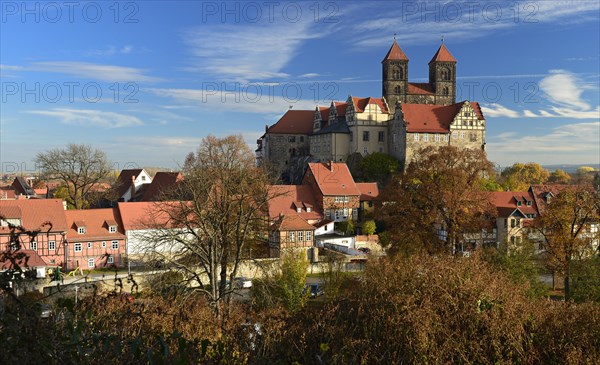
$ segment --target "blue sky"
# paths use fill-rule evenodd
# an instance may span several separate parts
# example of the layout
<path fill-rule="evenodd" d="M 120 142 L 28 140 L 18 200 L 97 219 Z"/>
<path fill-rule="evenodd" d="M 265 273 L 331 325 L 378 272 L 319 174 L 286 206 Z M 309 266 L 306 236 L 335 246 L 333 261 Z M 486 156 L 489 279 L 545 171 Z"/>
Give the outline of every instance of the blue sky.
<path fill-rule="evenodd" d="M 440 45 L 441 37 L 457 61 L 458 100 L 480 101 L 488 123 L 487 146 L 489 159 L 501 165 L 533 161 L 545 164 L 600 164 L 600 112 L 599 101 L 600 49 L 600 6 L 598 1 L 452 2 L 442 1 L 395 2 L 312 1 L 300 2 L 209 2 L 178 1 L 80 2 L 17 2 L 0 1 L 0 70 L 2 93 L 0 117 L 0 158 L 3 172 L 34 170 L 32 159 L 39 152 L 70 143 L 87 143 L 106 151 L 117 169 L 136 165 L 176 168 L 207 134 L 222 136 L 239 132 L 254 149 L 256 139 L 291 106 L 302 110 L 355 96 L 381 96 L 381 60 L 390 47 L 394 34 L 409 59 L 409 77 L 412 82 L 427 81 L 427 63 Z"/>

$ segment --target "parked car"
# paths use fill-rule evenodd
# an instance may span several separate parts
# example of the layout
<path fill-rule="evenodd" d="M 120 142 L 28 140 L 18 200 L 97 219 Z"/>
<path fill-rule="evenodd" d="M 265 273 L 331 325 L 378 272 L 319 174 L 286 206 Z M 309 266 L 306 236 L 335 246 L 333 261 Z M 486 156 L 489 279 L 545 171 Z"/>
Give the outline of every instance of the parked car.
<path fill-rule="evenodd" d="M 252 286 L 252 280 L 248 278 L 244 277 L 236 277 L 234 280 L 235 289 L 236 288 L 251 288 Z"/>
<path fill-rule="evenodd" d="M 366 254 L 367 254 L 371 253 L 371 249 L 366 247 L 362 247 L 358 248 L 358 250 Z"/>
<path fill-rule="evenodd" d="M 305 286 L 304 290 L 305 294 L 308 290 L 310 297 L 311 298 L 315 298 L 324 294 L 324 291 L 320 284 L 310 284 Z"/>
<path fill-rule="evenodd" d="M 52 309 L 50 305 L 41 303 L 37 303 L 36 310 L 40 317 L 41 318 L 50 318 L 52 315 Z"/>

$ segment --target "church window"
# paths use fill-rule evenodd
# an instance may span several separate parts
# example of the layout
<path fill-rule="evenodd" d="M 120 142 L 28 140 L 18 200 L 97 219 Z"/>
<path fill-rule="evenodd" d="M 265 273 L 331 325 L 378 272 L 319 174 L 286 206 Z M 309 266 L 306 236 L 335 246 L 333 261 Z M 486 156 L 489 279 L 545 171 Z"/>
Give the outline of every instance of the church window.
<path fill-rule="evenodd" d="M 399 94 L 400 92 L 400 88 L 399 86 L 395 86 L 394 91 L 394 93 Z"/>
<path fill-rule="evenodd" d="M 446 86 L 443 90 L 443 95 L 449 95 L 449 91 L 447 87 Z"/>
<path fill-rule="evenodd" d="M 394 68 L 392 72 L 392 78 L 396 80 L 400 79 L 400 70 L 396 68 Z"/>
<path fill-rule="evenodd" d="M 403 79 L 405 78 L 404 75 L 404 71 L 402 67 L 400 67 L 399 72 L 399 79 Z"/>
<path fill-rule="evenodd" d="M 295 136 L 289 136 L 288 138 L 288 142 L 295 142 Z"/>

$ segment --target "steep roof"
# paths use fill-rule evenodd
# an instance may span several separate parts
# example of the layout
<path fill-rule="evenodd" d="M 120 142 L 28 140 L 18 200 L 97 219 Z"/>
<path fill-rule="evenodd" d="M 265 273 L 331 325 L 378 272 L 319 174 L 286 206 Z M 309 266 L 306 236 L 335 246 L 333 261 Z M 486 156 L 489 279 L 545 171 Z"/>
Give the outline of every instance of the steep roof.
<path fill-rule="evenodd" d="M 274 222 L 273 227 L 274 229 L 282 231 L 299 230 L 315 230 L 315 227 L 307 222 L 304 218 L 297 214 L 293 215 L 283 215 Z"/>
<path fill-rule="evenodd" d="M 388 52 L 382 61 L 381 60 L 382 63 L 387 60 L 399 60 L 408 61 L 408 59 L 396 41 L 395 39 L 394 41 Z"/>
<path fill-rule="evenodd" d="M 432 85 L 428 83 L 408 83 L 407 93 L 409 94 L 426 95 L 432 95 L 434 94 L 434 90 Z"/>
<path fill-rule="evenodd" d="M 533 196 L 528 192 L 512 192 L 492 192 L 490 195 L 492 202 L 496 208 L 499 216 L 505 218 L 513 214 L 517 210 L 525 215 L 537 213 L 536 205 Z M 519 201 L 522 205 L 517 205 Z M 526 204 L 530 201 L 530 205 Z"/>
<path fill-rule="evenodd" d="M 40 230 L 43 232 L 51 231 L 52 232 L 63 232 L 67 230 L 67 224 L 63 202 L 61 199 L 25 199 L 23 200 L 0 200 L 0 215 L 6 215 L 8 218 L 16 218 L 21 219 L 21 223 L 24 228 L 28 230 Z M 20 216 L 9 217 L 7 215 L 14 215 L 20 213 Z M 4 231 L 7 227 L 2 227 Z"/>
<path fill-rule="evenodd" d="M 325 195 L 361 195 L 346 164 L 337 162 L 329 162 L 325 163 L 319 162 L 317 163 L 309 163 L 308 168 L 305 173 L 305 176 L 313 175 L 322 194 Z"/>
<path fill-rule="evenodd" d="M 309 220 L 317 220 L 322 219 L 322 214 L 318 209 L 316 198 L 309 186 L 303 185 L 271 185 L 269 188 L 269 196 L 271 196 L 268 203 L 269 215 L 270 219 L 275 219 L 281 215 L 298 215 L 304 219 Z M 297 211 L 298 203 L 304 203 L 299 214 Z M 312 208 L 309 213 L 307 207 Z"/>
<path fill-rule="evenodd" d="M 444 106 L 429 104 L 402 104 L 402 110 L 407 127 L 407 132 L 436 133 L 448 133 L 450 129 L 450 124 L 461 109 L 465 101 L 450 105 Z M 470 102 L 470 104 L 476 114 L 478 119 L 482 120 L 484 119 L 478 102 Z"/>
<path fill-rule="evenodd" d="M 318 131 L 313 133 L 315 135 L 333 133 L 338 133 L 349 134 L 350 130 L 345 119 L 346 118 L 338 118 L 338 120 L 336 123 L 328 125 L 322 128 Z"/>
<path fill-rule="evenodd" d="M 19 176 L 16 176 L 12 184 L 13 188 L 20 194 L 27 195 L 34 195 L 36 194 L 34 190 L 27 182 L 23 177 Z"/>
<path fill-rule="evenodd" d="M 429 63 L 436 62 L 457 62 L 455 58 L 454 58 L 446 47 L 444 43 L 443 42 Z"/>
<path fill-rule="evenodd" d="M 268 128 L 267 133 L 276 134 L 303 134 L 308 135 L 312 133 L 314 120 L 314 110 L 288 110 L 275 124 Z"/>
<path fill-rule="evenodd" d="M 125 169 L 120 172 L 118 179 L 118 192 L 120 198 L 122 196 L 131 188 L 132 178 L 136 178 L 142 171 L 142 169 Z"/>
<path fill-rule="evenodd" d="M 105 208 L 103 209 L 69 210 L 65 212 L 68 226 L 67 236 L 70 241 L 101 240 L 123 239 L 125 234 L 123 225 L 121 221 L 118 209 L 114 208 Z M 87 229 L 85 234 L 79 234 L 77 230 L 79 226 L 83 226 Z M 117 225 L 117 232 L 113 233 L 109 233 L 109 226 Z"/>
<path fill-rule="evenodd" d="M 572 186 L 561 184 L 537 184 L 535 185 L 531 185 L 528 192 L 534 197 L 538 210 L 539 214 L 542 215 L 546 209 L 548 204 L 548 196 L 554 197 L 562 192 L 573 188 Z"/>
<path fill-rule="evenodd" d="M 362 98 L 356 97 L 352 97 L 352 103 L 353 101 L 355 111 L 359 113 L 364 112 L 368 104 L 373 104 L 378 105 L 383 113 L 389 113 L 383 98 L 378 98 L 368 97 Z"/>
<path fill-rule="evenodd" d="M 183 175 L 179 172 L 157 172 L 154 177 L 151 183 L 147 186 L 141 200 L 144 201 L 153 201 L 160 200 L 162 193 L 167 190 L 175 187 L 177 183 L 183 179 Z"/>
<path fill-rule="evenodd" d="M 379 195 L 379 191 L 378 188 L 377 183 L 373 182 L 371 183 L 356 183 L 356 185 L 359 190 L 361 194 L 360 199 L 362 201 L 373 201 L 377 199 Z"/>

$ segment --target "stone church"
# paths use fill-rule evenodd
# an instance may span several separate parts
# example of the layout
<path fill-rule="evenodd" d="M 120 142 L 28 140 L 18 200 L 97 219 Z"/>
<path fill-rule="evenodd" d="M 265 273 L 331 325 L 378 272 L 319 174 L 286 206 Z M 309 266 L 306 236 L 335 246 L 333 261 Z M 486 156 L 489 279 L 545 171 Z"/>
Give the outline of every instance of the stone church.
<path fill-rule="evenodd" d="M 288 182 L 294 182 L 303 172 L 308 162 L 319 161 L 345 161 L 351 154 L 358 153 L 364 156 L 376 152 L 389 154 L 398 159 L 403 169 L 409 163 L 417 150 L 430 145 L 451 145 L 463 148 L 485 148 L 485 119 L 478 103 L 466 100 L 456 102 L 456 68 L 457 62 L 443 42 L 429 62 L 429 83 L 409 83 L 409 60 L 395 40 L 382 61 L 382 97 L 357 97 L 349 95 L 345 102 L 332 101 L 329 107 L 316 106 L 315 110 L 288 110 L 273 126 L 266 126 L 264 134 L 257 141 L 256 155 L 258 164 L 268 164 Z"/>

